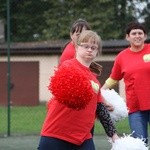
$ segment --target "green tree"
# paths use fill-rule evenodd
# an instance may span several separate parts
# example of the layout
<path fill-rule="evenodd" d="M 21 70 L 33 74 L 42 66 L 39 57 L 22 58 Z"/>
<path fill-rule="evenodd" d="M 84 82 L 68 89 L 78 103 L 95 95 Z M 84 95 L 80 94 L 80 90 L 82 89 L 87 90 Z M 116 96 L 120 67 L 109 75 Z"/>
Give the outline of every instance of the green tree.
<path fill-rule="evenodd" d="M 148 34 L 148 38 L 150 39 L 150 0 L 145 0 L 145 6 L 143 10 L 142 11 L 141 16 L 144 20 L 145 26 L 147 30 Z"/>
<path fill-rule="evenodd" d="M 130 19 L 130 20 L 134 18 L 131 13 L 131 11 L 127 12 L 126 7 L 127 9 L 127 3 L 126 1 L 118 0 L 94 0 L 90 1 L 84 0 L 77 0 L 73 1 L 67 0 L 60 0 L 62 1 L 49 2 L 50 6 L 51 4 L 51 9 L 45 12 L 45 19 L 47 22 L 47 26 L 49 26 L 49 28 L 45 28 L 44 33 L 45 37 L 48 39 L 58 39 L 58 34 L 60 39 L 69 38 L 69 27 L 73 21 L 79 18 L 82 18 L 87 20 L 90 24 L 93 30 L 97 31 L 102 37 L 104 39 L 111 39 L 122 38 L 122 32 L 124 29 L 127 20 Z M 57 19 L 54 18 L 59 18 Z"/>
<path fill-rule="evenodd" d="M 11 24 L 12 40 L 15 41 L 31 41 L 38 40 L 39 37 L 42 33 L 43 27 L 47 25 L 46 24 L 43 15 L 44 11 L 49 8 L 46 2 L 42 0 L 12 0 L 11 5 Z"/>
<path fill-rule="evenodd" d="M 82 18 L 87 20 L 91 26 L 93 30 L 97 31 L 101 35 L 102 39 L 106 40 L 111 39 L 117 39 L 124 38 L 124 29 L 127 23 L 132 20 L 139 19 L 140 17 L 144 18 L 146 24 L 149 25 L 150 15 L 148 12 L 150 6 L 149 5 L 142 9 L 138 8 L 136 4 L 143 1 L 141 0 L 82 0 L 72 0 L 74 1 L 68 0 L 11 0 L 11 11 L 10 9 L 11 17 L 11 37 L 12 41 L 31 41 L 48 40 L 69 39 L 69 30 L 71 25 L 73 21 L 79 18 Z M 0 0 L 1 3 L 0 8 L 0 19 L 6 19 L 6 0 Z M 145 0 L 149 4 L 150 0 Z"/>

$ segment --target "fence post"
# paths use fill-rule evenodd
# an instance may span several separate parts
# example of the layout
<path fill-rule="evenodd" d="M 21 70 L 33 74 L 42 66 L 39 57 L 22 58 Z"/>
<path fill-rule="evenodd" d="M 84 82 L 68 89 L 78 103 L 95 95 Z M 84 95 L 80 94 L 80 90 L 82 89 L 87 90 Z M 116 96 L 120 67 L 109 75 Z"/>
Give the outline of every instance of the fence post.
<path fill-rule="evenodd" d="M 7 55 L 8 61 L 7 59 L 8 63 L 7 61 L 8 66 L 6 67 L 8 67 L 7 74 L 7 136 L 10 136 L 10 122 L 11 124 L 10 119 L 11 119 L 10 114 L 10 82 L 11 84 L 10 77 L 10 0 L 7 0 Z"/>

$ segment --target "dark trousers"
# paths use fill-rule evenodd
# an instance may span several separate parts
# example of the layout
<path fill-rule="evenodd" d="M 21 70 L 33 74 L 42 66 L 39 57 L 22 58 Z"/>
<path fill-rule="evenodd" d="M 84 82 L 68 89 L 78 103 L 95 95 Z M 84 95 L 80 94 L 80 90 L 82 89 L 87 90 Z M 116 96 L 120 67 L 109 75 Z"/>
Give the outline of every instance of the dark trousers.
<path fill-rule="evenodd" d="M 42 136 L 40 140 L 40 141 L 39 145 L 38 150 L 95 150 L 95 148 L 94 143 L 92 138 L 84 141 L 80 146 L 70 143 L 66 141 L 51 137 L 46 137 Z"/>

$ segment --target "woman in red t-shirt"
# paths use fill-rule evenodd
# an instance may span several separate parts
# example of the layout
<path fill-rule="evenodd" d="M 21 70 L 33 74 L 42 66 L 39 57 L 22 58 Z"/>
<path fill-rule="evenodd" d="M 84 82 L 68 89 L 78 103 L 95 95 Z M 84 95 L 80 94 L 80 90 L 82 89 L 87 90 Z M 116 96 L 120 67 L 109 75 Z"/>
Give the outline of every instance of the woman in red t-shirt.
<path fill-rule="evenodd" d="M 53 95 L 53 98 L 49 102 L 48 106 L 48 110 L 42 129 L 41 134 L 41 138 L 38 150 L 95 150 L 95 148 L 91 132 L 91 130 L 94 124 L 95 118 L 95 114 L 97 107 L 101 105 L 102 100 L 100 92 L 100 84 L 95 75 L 90 71 L 89 67 L 91 63 L 97 55 L 101 49 L 102 43 L 100 38 L 97 33 L 90 30 L 84 30 L 78 38 L 78 45 L 76 49 L 76 57 L 72 59 L 65 61 L 56 69 L 53 77 L 51 77 L 51 81 L 49 87 L 49 89 Z M 118 137 L 114 128 L 113 125 L 108 122 L 104 122 L 107 124 L 107 128 L 109 128 L 109 135 L 111 135 L 113 141 L 118 138 Z M 105 117 L 110 117 L 109 115 Z"/>
<path fill-rule="evenodd" d="M 72 25 L 70 31 L 70 35 L 71 41 L 70 41 L 67 43 L 65 45 L 63 49 L 62 55 L 60 57 L 59 65 L 61 65 L 64 61 L 69 60 L 73 58 L 75 58 L 76 49 L 77 43 L 77 39 L 81 33 L 82 31 L 86 30 L 90 30 L 91 28 L 87 21 L 82 19 L 77 19 Z M 112 124 L 111 120 L 107 120 L 105 119 L 110 117 L 104 117 L 109 115 L 108 109 L 110 111 L 114 110 L 113 109 L 112 105 L 103 101 L 100 106 L 97 106 L 97 111 L 96 111 L 98 119 L 99 119 L 103 126 L 108 126 L 104 123 L 106 122 L 110 122 L 110 124 Z M 90 65 L 90 70 L 97 76 L 101 76 L 102 66 L 95 62 L 92 62 Z M 91 131 L 93 136 L 94 133 L 94 126 Z M 106 131 L 107 135 L 109 131 L 107 129 Z M 104 102 L 105 104 L 105 105 L 103 104 Z M 107 110 L 106 108 L 107 106 Z"/>

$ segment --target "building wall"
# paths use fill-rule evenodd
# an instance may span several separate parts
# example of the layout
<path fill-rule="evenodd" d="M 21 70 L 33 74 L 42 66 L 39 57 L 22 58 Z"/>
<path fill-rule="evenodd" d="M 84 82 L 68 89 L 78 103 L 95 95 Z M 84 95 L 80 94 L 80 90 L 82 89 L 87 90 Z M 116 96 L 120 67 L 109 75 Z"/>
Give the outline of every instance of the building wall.
<path fill-rule="evenodd" d="M 48 89 L 49 81 L 50 77 L 53 75 L 55 66 L 59 65 L 58 64 L 60 55 L 55 54 L 55 55 L 31 56 L 11 56 L 11 61 L 23 62 L 34 61 L 38 61 L 39 63 L 39 101 L 41 102 L 45 102 L 49 100 L 51 96 L 51 95 Z M 112 64 L 114 60 L 116 55 L 103 55 L 95 59 L 97 62 L 101 63 L 106 61 Z M 119 85 L 119 91 L 120 95 L 124 97 L 124 84 L 122 80 Z M 0 56 L 0 62 L 7 62 L 7 57 L 5 56 Z M 104 68 L 106 67 L 104 66 L 103 66 Z M 108 77 L 108 74 L 107 75 Z"/>

